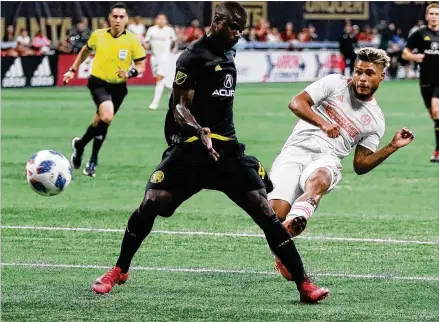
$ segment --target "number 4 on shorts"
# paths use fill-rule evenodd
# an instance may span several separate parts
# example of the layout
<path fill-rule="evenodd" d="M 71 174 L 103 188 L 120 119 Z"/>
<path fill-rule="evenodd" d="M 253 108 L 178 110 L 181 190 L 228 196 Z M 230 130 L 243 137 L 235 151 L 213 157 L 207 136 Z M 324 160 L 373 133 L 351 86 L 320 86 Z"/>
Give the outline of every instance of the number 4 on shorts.
<path fill-rule="evenodd" d="M 259 161 L 259 166 L 258 173 L 262 179 L 264 179 L 266 174 L 265 170 L 261 163 Z"/>

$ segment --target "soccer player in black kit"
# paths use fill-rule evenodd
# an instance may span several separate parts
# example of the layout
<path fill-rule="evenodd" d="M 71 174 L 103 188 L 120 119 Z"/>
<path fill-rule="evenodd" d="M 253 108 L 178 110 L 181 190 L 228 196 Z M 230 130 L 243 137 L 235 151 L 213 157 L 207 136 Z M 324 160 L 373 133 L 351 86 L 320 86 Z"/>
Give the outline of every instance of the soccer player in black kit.
<path fill-rule="evenodd" d="M 147 184 L 144 199 L 129 219 L 123 239 L 120 254 L 115 266 L 95 281 L 92 286 L 93 291 L 100 294 L 108 293 L 117 284 L 122 284 L 127 281 L 129 268 L 131 261 L 142 242 L 150 232 L 157 216 L 170 217 L 183 202 L 203 189 L 209 189 L 221 191 L 248 213 L 264 232 L 270 248 L 293 275 L 302 302 L 319 302 L 328 296 L 328 290 L 313 285 L 305 274 L 302 262 L 291 236 L 279 220 L 267 200 L 267 190 L 271 192 L 272 184 L 260 162 L 254 157 L 243 154 L 245 146 L 237 141 L 233 120 L 233 104 L 236 82 L 236 72 L 233 47 L 240 37 L 247 21 L 247 15 L 243 7 L 237 2 L 223 2 L 216 9 L 210 32 L 194 43 L 182 53 L 177 62 L 173 91 L 165 124 L 165 134 L 169 147 L 164 153 L 161 162 L 151 176 Z"/>
<path fill-rule="evenodd" d="M 439 163 L 439 4 L 433 3 L 426 7 L 426 16 L 427 26 L 422 26 L 408 38 L 407 45 L 402 54 L 403 59 L 414 61 L 420 64 L 420 81 L 421 93 L 425 104 L 434 123 L 434 127 L 436 142 L 435 152 L 429 161 Z M 417 54 L 413 53 L 414 48 L 418 50 Z"/>

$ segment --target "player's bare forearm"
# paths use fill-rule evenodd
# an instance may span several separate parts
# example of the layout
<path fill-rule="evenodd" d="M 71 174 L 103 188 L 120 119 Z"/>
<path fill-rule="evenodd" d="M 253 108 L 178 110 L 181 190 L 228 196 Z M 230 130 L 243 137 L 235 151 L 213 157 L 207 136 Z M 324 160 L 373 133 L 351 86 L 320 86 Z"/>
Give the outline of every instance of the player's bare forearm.
<path fill-rule="evenodd" d="M 374 152 L 365 147 L 358 145 L 355 152 L 354 161 L 354 171 L 359 175 L 365 174 L 369 172 L 379 165 L 393 153 L 399 148 L 395 147 L 391 142 L 378 151 Z"/>
<path fill-rule="evenodd" d="M 193 134 L 199 137 L 202 132 L 202 128 L 195 119 L 191 113 L 189 108 L 192 102 L 194 90 L 192 90 L 173 88 L 173 97 L 172 110 L 174 117 L 176 121 L 180 126 L 193 132 Z"/>
<path fill-rule="evenodd" d="M 86 59 L 90 54 L 92 52 L 88 49 L 87 45 L 86 45 L 82 47 L 75 60 L 72 66 L 73 69 L 77 70 L 79 67 Z"/>
<path fill-rule="evenodd" d="M 406 48 L 403 50 L 402 57 L 405 61 L 406 60 L 413 61 L 414 59 L 414 55 L 409 49 Z"/>
<path fill-rule="evenodd" d="M 402 57 L 405 60 L 412 61 L 420 63 L 423 61 L 424 55 L 419 53 L 418 54 L 414 54 L 409 48 L 406 48 L 403 50 Z"/>
<path fill-rule="evenodd" d="M 295 96 L 290 102 L 288 106 L 289 108 L 296 116 L 305 121 L 320 128 L 326 123 L 325 120 L 315 113 L 312 109 L 313 102 L 311 98 L 307 92 L 303 91 Z"/>
<path fill-rule="evenodd" d="M 408 145 L 413 141 L 415 137 L 412 131 L 405 127 L 400 130 L 396 131 L 394 136 L 391 142 L 384 147 L 377 151 L 373 152 L 367 148 L 360 145 L 357 146 L 354 157 L 354 169 L 357 174 L 361 175 L 367 173 L 379 165 L 393 153 L 397 150 Z"/>
<path fill-rule="evenodd" d="M 137 71 L 139 75 L 140 74 L 144 73 L 145 69 L 145 60 L 141 60 L 143 61 L 137 61 L 134 63 L 134 67 Z"/>

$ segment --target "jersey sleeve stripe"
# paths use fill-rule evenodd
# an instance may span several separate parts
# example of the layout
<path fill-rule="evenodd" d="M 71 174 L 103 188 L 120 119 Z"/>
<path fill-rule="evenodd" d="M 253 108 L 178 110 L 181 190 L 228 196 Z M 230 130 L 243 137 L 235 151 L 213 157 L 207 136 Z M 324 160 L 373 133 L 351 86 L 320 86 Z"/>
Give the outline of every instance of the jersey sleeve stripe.
<path fill-rule="evenodd" d="M 141 57 L 136 59 L 133 59 L 134 62 L 138 62 L 142 61 L 146 59 L 146 56 Z"/>

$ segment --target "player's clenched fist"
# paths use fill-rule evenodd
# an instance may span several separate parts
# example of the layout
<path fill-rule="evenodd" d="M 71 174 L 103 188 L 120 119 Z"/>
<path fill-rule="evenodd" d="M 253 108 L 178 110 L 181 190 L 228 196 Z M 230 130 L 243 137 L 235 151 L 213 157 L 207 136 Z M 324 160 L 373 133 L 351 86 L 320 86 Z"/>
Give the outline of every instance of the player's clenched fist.
<path fill-rule="evenodd" d="M 336 138 L 340 136 L 340 127 L 339 125 L 325 122 L 321 127 L 321 130 L 325 132 L 330 138 Z"/>
<path fill-rule="evenodd" d="M 396 132 L 390 144 L 396 148 L 400 148 L 403 147 L 407 145 L 414 139 L 414 135 L 412 131 L 405 127 L 400 130 Z"/>

